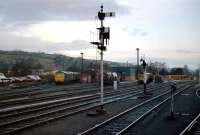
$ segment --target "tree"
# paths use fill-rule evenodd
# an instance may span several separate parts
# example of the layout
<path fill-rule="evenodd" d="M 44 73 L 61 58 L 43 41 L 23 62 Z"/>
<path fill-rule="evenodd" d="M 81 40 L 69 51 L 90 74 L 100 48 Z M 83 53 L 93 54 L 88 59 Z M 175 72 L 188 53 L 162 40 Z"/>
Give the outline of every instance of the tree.
<path fill-rule="evenodd" d="M 150 64 L 148 67 L 148 72 L 150 72 L 154 74 L 158 74 L 158 71 L 160 75 L 165 75 L 169 74 L 169 71 L 168 70 L 165 62 L 159 62 L 155 61 L 157 62 L 151 63 Z"/>
<path fill-rule="evenodd" d="M 13 66 L 11 70 L 12 75 L 17 76 L 23 76 L 29 74 L 31 74 L 31 69 L 29 64 L 25 62 L 24 58 L 23 60 L 19 61 L 16 62 Z"/>
<path fill-rule="evenodd" d="M 57 55 L 54 59 L 54 61 L 55 65 L 59 66 L 62 65 L 63 61 L 63 56 L 59 55 Z"/>
<path fill-rule="evenodd" d="M 42 69 L 42 64 L 41 63 L 37 63 L 35 66 L 35 69 L 40 70 L 38 69 Z"/>
<path fill-rule="evenodd" d="M 57 55 L 54 59 L 54 62 L 56 66 L 61 67 L 64 71 L 65 69 L 65 56 L 61 55 Z"/>
<path fill-rule="evenodd" d="M 80 71 L 79 67 L 72 65 L 67 68 L 66 69 L 67 71 L 78 72 Z"/>
<path fill-rule="evenodd" d="M 11 74 L 15 76 L 22 76 L 26 75 L 31 74 L 33 70 L 38 70 L 42 68 L 41 62 L 40 64 L 36 59 L 34 59 L 31 57 L 26 57 L 24 58 L 20 58 L 20 59 L 18 58 L 13 65 L 11 69 Z"/>
<path fill-rule="evenodd" d="M 9 67 L 9 63 L 3 62 L 1 62 L 0 68 L 0 72 L 6 74 L 8 73 Z"/>

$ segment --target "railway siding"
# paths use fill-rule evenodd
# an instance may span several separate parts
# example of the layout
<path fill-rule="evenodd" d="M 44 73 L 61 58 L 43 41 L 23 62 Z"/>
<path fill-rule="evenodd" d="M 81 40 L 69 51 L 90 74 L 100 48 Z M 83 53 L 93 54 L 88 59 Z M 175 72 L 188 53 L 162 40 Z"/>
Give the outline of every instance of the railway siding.
<path fill-rule="evenodd" d="M 179 135 L 177 134 L 184 135 L 188 135 L 189 133 L 190 132 L 184 133 L 185 134 L 181 133 L 187 131 L 188 127 L 191 127 L 187 125 L 200 113 L 199 107 L 200 101 L 195 95 L 195 91 L 194 87 L 192 87 L 182 92 L 183 93 L 175 97 L 175 119 L 173 120 L 168 121 L 166 117 L 170 115 L 169 108 L 170 105 L 169 102 L 164 104 L 160 107 L 155 109 L 144 118 L 130 126 L 126 131 L 122 132 L 121 131 L 121 135 L 138 135 L 136 134 L 142 135 L 151 134 L 158 135 L 162 134 L 163 135 Z M 197 126 L 194 127 L 198 130 Z"/>
<path fill-rule="evenodd" d="M 138 119 L 144 115 L 146 111 L 147 111 L 161 102 L 161 103 L 168 100 L 170 95 L 170 91 L 169 91 L 162 94 L 151 99 L 142 103 L 127 110 L 107 120 L 102 123 L 95 126 L 90 129 L 85 131 L 85 132 L 80 133 L 80 135 L 96 135 L 107 134 L 114 135 L 118 133 L 119 133 L 130 124 Z M 177 94 L 188 88 L 190 86 L 185 87 L 181 88 L 179 92 L 177 92 Z"/>
<path fill-rule="evenodd" d="M 69 118 L 71 120 L 76 120 L 76 115 L 84 114 L 88 111 L 95 109 L 99 106 L 99 99 L 97 93 L 96 97 L 90 96 L 83 98 L 73 100 L 73 104 L 69 99 L 69 104 L 61 100 L 59 104 L 55 103 L 42 105 L 40 107 L 36 105 L 35 108 L 26 110 L 18 109 L 19 115 L 12 113 L 7 115 L 1 115 L 2 122 L 0 122 L 0 126 L 1 134 L 15 134 L 18 132 L 22 133 L 27 133 L 25 129 L 30 129 L 30 131 L 35 131 L 31 129 L 36 129 L 44 126 L 41 125 L 47 126 L 48 132 L 45 134 L 51 134 L 49 130 L 51 130 L 49 126 L 50 122 L 53 124 L 53 130 L 56 126 L 53 123 L 59 122 Z M 128 103 L 131 106 L 137 105 L 151 98 L 145 99 L 139 99 L 135 98 L 143 93 L 142 87 L 138 87 L 132 84 L 122 84 L 120 90 L 114 91 L 110 91 L 105 92 L 105 108 L 111 110 L 105 117 L 105 118 L 113 114 L 112 109 L 107 106 L 113 106 L 113 104 L 122 104 L 126 105 L 121 108 L 128 108 L 126 107 Z M 148 91 L 154 91 L 154 97 L 170 89 L 170 85 L 167 83 L 160 85 L 149 85 Z M 81 128 L 77 130 L 76 125 L 68 125 L 66 134 L 75 134 L 83 130 L 87 124 L 85 124 L 77 127 Z M 183 88 L 187 85 L 191 85 L 193 82 L 182 83 L 181 81 L 177 83 L 178 88 Z M 40 134 L 43 130 L 34 132 L 29 133 L 32 134 Z M 62 126 L 59 126 L 57 130 L 62 131 Z M 88 121 L 88 117 L 84 116 L 85 120 L 83 121 Z M 52 134 L 60 134 L 52 131 Z M 82 117 L 78 122 L 82 121 Z M 44 123 L 49 123 L 48 126 Z M 3 120 L 5 116 L 6 120 Z M 79 102 L 80 99 L 80 104 Z"/>
<path fill-rule="evenodd" d="M 4 133 L 2 134 L 7 134 L 16 132 L 18 130 L 22 130 L 22 129 L 34 126 L 41 124 L 45 122 L 53 121 L 54 120 L 68 116 L 72 114 L 76 113 L 89 109 L 93 107 L 98 106 L 98 100 L 96 100 L 96 106 L 95 104 L 91 105 L 87 103 L 83 103 L 79 105 L 77 103 L 77 106 L 72 106 L 71 108 L 75 108 L 71 111 L 65 112 L 65 110 L 70 109 L 69 107 L 65 108 L 62 108 L 58 110 L 53 110 L 45 114 L 39 114 L 39 112 L 37 117 L 33 115 L 32 116 L 34 117 L 26 118 L 26 117 L 21 119 L 21 120 L 19 119 L 16 121 L 4 123 L 4 125 L 2 122 L 1 127 L 5 128 L 4 129 L 8 128 L 6 129 L 13 129 L 15 130 L 7 131 L 5 129 Z M 106 100 L 106 103 L 110 103 L 115 101 L 123 99 L 122 98 L 122 93 L 121 95 L 115 96 L 109 99 L 109 97 L 107 102 Z M 126 96 L 125 91 L 121 91 L 123 92 L 125 97 L 124 98 L 130 97 L 130 92 L 134 94 L 134 93 L 133 89 L 128 88 L 131 89 L 128 91 L 130 91 Z M 159 85 L 158 88 L 158 89 L 164 87 Z M 19 128 L 15 128 L 16 125 Z M 20 123 L 23 121 L 24 124 Z M 139 92 L 141 94 L 142 92 L 143 91 Z M 60 114 L 58 115 L 56 113 Z M 19 126 L 22 125 L 22 127 Z M 117 95 L 116 91 L 115 92 Z M 167 85 L 166 83 L 165 85 Z M 83 107 L 81 107 L 82 105 Z M 136 95 L 136 92 L 135 93 Z M 46 117 L 47 116 L 49 117 Z M 20 124 L 17 124 L 18 123 Z"/>

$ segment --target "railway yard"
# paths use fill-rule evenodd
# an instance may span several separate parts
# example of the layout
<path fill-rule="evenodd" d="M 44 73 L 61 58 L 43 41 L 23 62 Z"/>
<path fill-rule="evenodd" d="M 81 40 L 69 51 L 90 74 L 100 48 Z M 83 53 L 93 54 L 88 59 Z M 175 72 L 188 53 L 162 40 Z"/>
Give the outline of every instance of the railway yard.
<path fill-rule="evenodd" d="M 58 0 L 60 1 L 46 0 L 42 1 L 32 0 L 27 1 L 14 0 L 12 1 L 0 1 L 1 10 L 0 15 L 1 30 L 0 67 L 0 135 L 200 135 L 200 73 L 199 25 L 198 12 L 200 3 L 195 0 L 155 1 L 141 0 L 143 1 L 103 0 L 99 1 L 89 0 L 82 1 Z"/>
<path fill-rule="evenodd" d="M 171 82 L 166 81 L 162 83 L 151 83 L 147 85 L 147 92 L 152 94 L 148 96 L 144 96 L 143 91 L 143 85 L 139 85 L 135 82 L 128 82 L 120 83 L 117 90 L 113 90 L 113 86 L 105 86 L 104 91 L 104 108 L 107 112 L 102 115 L 87 115 L 95 112 L 99 108 L 100 100 L 100 88 L 97 83 L 87 84 L 81 84 L 79 83 L 64 85 L 44 84 L 25 88 L 9 89 L 10 88 L 0 89 L 0 99 L 0 135 L 8 135 L 12 134 L 21 135 L 72 135 L 100 135 L 125 134 L 130 135 L 135 134 L 148 135 L 146 134 L 156 135 L 165 134 L 163 135 L 187 134 L 191 132 L 199 133 L 199 129 L 198 125 L 200 108 L 199 109 L 200 100 L 197 95 L 197 91 L 200 87 L 196 81 L 175 81 L 177 89 L 174 93 L 174 120 L 168 120 L 167 118 L 170 114 L 171 90 Z"/>

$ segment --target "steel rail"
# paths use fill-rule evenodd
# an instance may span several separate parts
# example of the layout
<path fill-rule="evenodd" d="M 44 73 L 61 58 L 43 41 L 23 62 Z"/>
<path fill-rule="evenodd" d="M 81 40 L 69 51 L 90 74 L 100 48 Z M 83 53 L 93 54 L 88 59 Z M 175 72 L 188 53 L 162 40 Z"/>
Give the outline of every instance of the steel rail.
<path fill-rule="evenodd" d="M 35 107 L 36 105 L 34 104 L 42 105 L 46 105 L 46 103 L 42 102 L 38 102 L 40 103 L 33 103 L 33 105 L 29 104 L 25 105 L 20 105 L 24 107 L 17 106 L 15 107 L 10 107 L 15 109 L 8 109 L 4 108 L 6 109 L 1 109 L 0 112 L 0 116 L 1 118 L 1 114 L 7 111 L 4 110 L 13 111 L 11 110 L 16 111 L 19 109 L 21 109 L 31 107 Z M 56 99 L 55 103 L 56 102 L 62 101 L 66 101 L 66 100 L 75 98 L 77 97 L 69 97 L 61 99 Z M 122 92 L 124 92 L 125 89 L 121 90 L 120 88 L 119 90 L 115 91 L 117 90 L 112 91 L 114 90 L 110 90 L 109 93 L 107 89 L 107 92 L 104 94 L 115 92 L 115 93 L 120 92 L 124 91 Z M 125 90 L 129 90 L 129 89 L 131 90 L 135 89 L 134 90 L 138 88 L 125 88 L 127 89 Z M 52 101 L 48 101 L 46 102 L 53 103 L 54 103 L 54 101 L 50 100 Z M 83 95 L 83 97 L 85 96 L 89 96 L 87 95 Z M 95 94 L 98 95 L 98 93 Z M 37 100 L 36 98 L 35 101 Z M 33 100 L 34 102 L 34 99 Z"/>
<path fill-rule="evenodd" d="M 96 105 L 90 105 L 86 107 L 82 108 L 78 110 L 76 110 L 73 112 L 71 112 L 67 114 L 63 114 L 63 115 L 52 118 L 50 118 L 40 122 L 38 122 L 34 123 L 36 124 L 32 123 L 28 126 L 27 125 L 23 127 L 15 129 L 16 130 L 8 131 L 7 134 L 8 134 L 21 130 L 25 128 L 35 126 L 33 125 L 38 125 L 40 123 L 41 124 L 49 121 L 56 120 L 56 119 L 65 117 L 69 115 L 71 115 L 77 113 L 81 111 L 87 110 L 95 107 L 99 105 L 98 104 L 97 102 Z M 106 104 L 117 101 L 117 100 L 121 100 L 122 99 L 120 94 L 119 96 L 118 94 L 118 97 L 121 97 L 115 100 L 105 102 L 105 104 Z M 129 96 L 130 98 L 130 94 L 127 94 L 129 95 L 124 98 L 127 98 Z M 82 106 L 88 104 L 86 103 L 84 104 L 82 104 Z M 140 94 L 142 93 L 141 91 Z M 75 108 L 78 106 L 74 107 Z M 4 133 L 6 134 L 5 131 Z"/>
<path fill-rule="evenodd" d="M 15 115 L 20 115 L 28 112 L 37 111 L 45 109 L 48 109 L 53 107 L 57 107 L 61 105 L 71 104 L 79 102 L 88 101 L 88 100 L 97 99 L 99 97 L 99 93 L 95 93 L 97 94 L 89 95 L 81 96 L 72 98 L 68 98 L 54 101 L 38 103 L 29 105 L 27 105 L 20 107 L 20 106 L 17 108 L 14 107 L 14 109 L 8 109 L 4 111 L 5 110 L 1 110 L 0 113 L 1 114 L 0 117 L 1 118 L 9 117 L 14 115 L 17 116 Z M 130 90 L 131 89 L 126 89 L 126 91 L 109 92 L 105 92 L 105 95 L 108 96 L 114 95 L 126 92 L 138 92 L 142 90 L 135 91 L 132 91 L 132 89 Z M 4 113 L 7 115 L 2 115 L 2 113 Z M 12 113 L 13 111 L 14 113 L 13 115 Z M 32 110 L 27 110 L 30 109 Z M 26 111 L 23 111 L 24 110 Z M 10 113 L 11 112 L 11 115 Z"/>
<path fill-rule="evenodd" d="M 14 107 L 4 109 L 0 110 L 0 119 L 3 113 L 7 113 L 5 114 L 8 115 L 8 112 L 17 111 L 18 114 L 21 110 L 25 109 L 28 110 L 26 109 L 37 107 L 37 108 L 41 106 L 51 105 L 55 103 L 61 103 L 66 101 L 75 100 L 82 100 L 80 99 L 89 97 L 98 96 L 98 93 L 92 95 L 91 94 L 89 95 L 85 95 L 76 97 L 66 98 L 56 100 L 44 102 L 39 103 L 35 103 L 26 105 L 22 105 Z M 111 95 L 118 94 L 124 92 L 130 92 L 128 91 L 132 92 L 134 90 L 132 89 L 136 90 L 137 88 L 128 88 L 121 90 L 122 89 L 115 91 L 117 90 L 106 92 L 105 93 L 106 95 L 111 94 Z M 166 85 L 162 85 L 163 88 Z M 157 88 L 161 86 L 156 86 Z"/>
<path fill-rule="evenodd" d="M 17 96 L 21 94 L 22 95 L 27 94 L 31 94 L 47 92 L 52 92 L 56 90 L 54 89 L 55 87 L 58 89 L 55 91 L 65 91 L 66 89 L 69 90 L 73 90 L 79 88 L 89 88 L 98 87 L 97 83 L 96 85 L 80 86 L 82 85 L 74 87 L 73 85 L 71 86 L 66 87 L 66 86 L 54 86 L 53 88 L 51 87 L 50 86 L 44 89 L 43 90 L 42 86 L 40 87 L 38 86 L 35 88 L 24 89 L 20 90 L 22 89 L 16 90 L 16 89 L 11 91 L 1 92 L 0 91 L 0 96 L 2 96 L 0 97 L 8 95 L 11 96 Z"/>
<path fill-rule="evenodd" d="M 115 117 L 112 117 L 105 121 L 99 124 L 98 124 L 91 128 L 81 133 L 78 134 L 80 135 L 95 134 L 93 131 L 98 129 L 98 127 L 101 131 L 102 130 L 101 127 L 109 123 L 110 121 L 112 124 L 112 120 L 113 121 L 119 117 L 124 115 L 128 113 L 128 112 L 132 112 L 131 111 L 136 109 L 141 106 L 142 106 L 147 103 L 156 99 L 163 96 L 164 95 L 169 94 L 170 92 L 170 90 L 166 92 L 155 97 L 141 103 L 131 108 L 130 108 L 123 112 L 119 114 L 114 116 Z"/>
<path fill-rule="evenodd" d="M 32 99 L 33 98 L 24 98 L 20 100 L 16 99 L 18 100 L 14 101 L 16 100 L 12 101 L 7 100 L 1 101 L 0 102 L 0 106 L 5 106 L 10 104 L 10 105 L 14 104 L 15 105 L 20 103 L 24 103 L 31 102 L 33 100 L 38 99 L 40 102 L 40 98 L 42 100 L 47 98 L 47 96 L 51 98 L 49 99 L 53 98 L 63 96 L 61 97 L 65 96 L 76 95 L 87 92 L 94 92 L 98 91 L 98 87 L 96 87 L 92 89 L 86 88 L 79 88 L 79 90 L 77 90 L 73 89 L 75 90 L 70 90 L 70 91 L 66 90 L 59 90 L 61 91 L 57 90 L 59 91 L 55 90 L 56 91 L 51 90 L 52 93 L 55 93 L 55 95 L 49 95 L 49 92 L 47 95 L 40 97 Z M 107 86 L 106 89 L 109 90 L 113 90 L 113 87 L 109 86 Z M 129 86 L 125 85 L 123 86 L 124 85 L 118 87 L 121 88 L 122 86 L 124 87 L 131 87 L 128 85 Z M 64 93 L 58 93 L 58 92 L 62 92 L 60 91 L 65 92 L 67 93 L 62 94 Z M 29 97 L 29 96 L 33 96 L 31 95 L 25 95 Z M 74 91 L 76 92 L 71 92 Z M 57 92 L 58 94 L 56 94 Z"/>
<path fill-rule="evenodd" d="M 42 86 L 41 87 L 37 86 L 36 88 L 32 88 L 28 89 L 26 87 L 25 91 L 23 88 L 23 90 L 19 89 L 19 90 L 14 89 L 16 90 L 11 90 L 10 92 L 10 89 L 8 93 L 7 91 L 5 92 L 0 92 L 0 97 L 7 95 L 12 96 L 16 94 L 17 94 L 16 96 L 20 95 L 21 94 L 33 94 L 39 92 L 37 93 L 44 92 L 51 92 L 55 91 L 55 89 L 49 86 L 47 88 L 43 89 L 41 88 Z M 57 89 L 57 91 L 75 90 L 74 89 L 76 90 L 79 89 L 79 90 L 83 88 L 91 88 L 95 87 L 94 88 L 98 87 L 98 85 L 96 82 L 95 84 L 85 85 L 82 84 L 77 86 L 78 85 L 67 85 L 67 88 L 66 85 L 62 86 L 56 86 L 60 88 Z M 133 85 L 137 85 L 134 83 L 125 83 L 127 84 L 120 83 L 119 87 L 120 86 Z M 23 93 L 26 92 L 28 93 Z"/>
<path fill-rule="evenodd" d="M 198 117 L 195 117 L 189 125 L 178 135 L 189 135 L 187 134 L 191 133 L 191 131 L 194 127 L 195 126 L 199 123 L 197 122 L 200 122 L 200 113 L 196 116 Z"/>
<path fill-rule="evenodd" d="M 124 96 L 125 94 L 125 96 L 129 94 L 135 94 L 142 93 L 142 92 L 141 90 L 135 91 L 130 90 L 128 91 L 126 92 L 128 93 L 124 93 L 124 91 L 119 92 L 123 94 L 118 95 L 116 95 L 120 93 L 112 93 L 114 92 L 110 93 L 106 93 L 107 97 L 106 99 L 113 99 L 120 96 Z M 27 112 L 24 113 L 36 112 L 34 111 L 40 111 L 44 109 L 50 109 L 54 107 L 59 106 L 59 104 L 55 104 L 55 105 L 48 107 L 49 106 L 42 107 L 40 110 L 39 108 L 35 110 L 31 110 Z M 90 101 L 90 102 L 87 102 L 87 104 L 90 103 L 98 102 L 99 101 L 97 97 L 97 95 L 95 95 L 95 96 L 88 99 L 88 98 L 84 100 L 86 101 Z M 20 115 L 20 111 L 19 113 L 12 115 L 12 117 L 19 115 Z M 68 105 L 72 104 L 72 102 L 67 102 L 69 103 L 65 103 Z M 81 102 L 82 101 L 77 101 L 77 98 L 75 103 Z M 0 118 L 3 119 L 0 121 L 4 121 L 3 118 L 5 117 Z M 92 101 L 89 100 L 93 99 L 95 100 L 93 101 Z M 0 124 L 1 127 L 3 125 L 1 124 Z M 62 108 L 62 104 L 61 102 L 61 106 Z M 7 119 L 6 115 L 5 118 Z M 96 97 L 96 99 L 93 98 Z M 25 107 L 24 109 L 26 109 Z M 112 97 L 109 97 L 110 96 Z"/>
<path fill-rule="evenodd" d="M 20 105 L 15 107 L 11 107 L 10 109 L 7 109 L 8 107 L 4 109 L 1 109 L 0 112 L 0 116 L 1 118 L 1 114 L 8 111 L 19 111 L 20 109 L 24 109 L 25 107 L 25 109 L 30 107 L 33 108 L 31 107 L 36 107 L 37 105 L 41 106 L 39 105 L 47 105 L 47 103 L 63 102 L 64 101 L 70 100 L 77 99 L 76 95 L 75 97 L 69 97 L 61 99 L 56 100 L 58 99 L 52 101 L 51 99 L 51 101 L 36 103 L 24 105 Z M 122 89 L 116 90 L 106 90 L 105 94 L 114 93 L 119 94 L 117 93 L 129 91 L 134 89 L 135 90 L 137 89 L 135 88 L 128 88 L 121 90 Z M 87 95 L 79 96 L 81 100 L 82 97 L 94 96 L 93 95 L 97 96 L 100 94 L 96 93 L 92 95 L 90 94 L 91 95 Z"/>
<path fill-rule="evenodd" d="M 172 98 L 170 96 L 163 101 L 158 104 L 149 110 L 147 111 L 137 119 L 130 124 L 126 127 L 116 134 L 117 135 L 121 135 L 125 133 L 125 132 L 129 132 L 126 130 L 128 130 L 137 123 L 139 122 L 151 113 L 152 113 L 152 111 L 156 110 L 156 109 L 165 103 L 170 99 Z M 188 87 L 183 89 L 175 93 L 174 96 L 178 96 L 177 95 L 191 87 L 191 86 Z"/>
<path fill-rule="evenodd" d="M 63 90 L 63 93 L 59 93 L 61 92 L 57 93 L 56 92 L 53 94 L 48 94 L 36 97 L 22 98 L 24 99 L 19 100 L 0 102 L 0 106 L 6 106 L 10 105 L 10 106 L 18 104 L 25 104 L 37 101 L 39 102 L 40 101 L 50 100 L 55 99 L 59 99 L 64 97 L 68 97 L 69 99 L 69 96 L 82 95 L 86 94 L 87 93 L 94 93 L 98 92 L 98 88 L 94 89 L 85 89 L 81 91 L 70 92 L 66 91 L 66 94 Z M 111 88 L 107 88 L 107 92 L 109 90 L 114 90 Z"/>

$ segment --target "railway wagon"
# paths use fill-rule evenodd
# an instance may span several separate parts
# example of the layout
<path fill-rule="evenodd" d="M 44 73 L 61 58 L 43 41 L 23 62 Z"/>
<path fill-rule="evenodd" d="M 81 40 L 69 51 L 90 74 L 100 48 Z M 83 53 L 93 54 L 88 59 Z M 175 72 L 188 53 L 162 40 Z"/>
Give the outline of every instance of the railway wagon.
<path fill-rule="evenodd" d="M 147 83 L 149 83 L 153 81 L 153 75 L 150 73 L 145 74 L 147 75 Z M 143 84 L 144 82 L 144 75 L 143 74 L 139 74 L 138 76 L 138 80 L 140 84 Z"/>
<path fill-rule="evenodd" d="M 113 85 L 113 82 L 116 81 L 119 83 L 119 77 L 116 72 L 105 72 L 104 75 L 104 84 L 107 85 Z"/>
<path fill-rule="evenodd" d="M 65 84 L 69 83 L 78 82 L 80 81 L 80 74 L 77 72 L 63 71 L 58 71 L 54 73 L 54 80 L 56 84 Z"/>
<path fill-rule="evenodd" d="M 195 78 L 191 75 L 166 75 L 165 77 L 164 75 L 164 80 L 192 80 Z"/>

